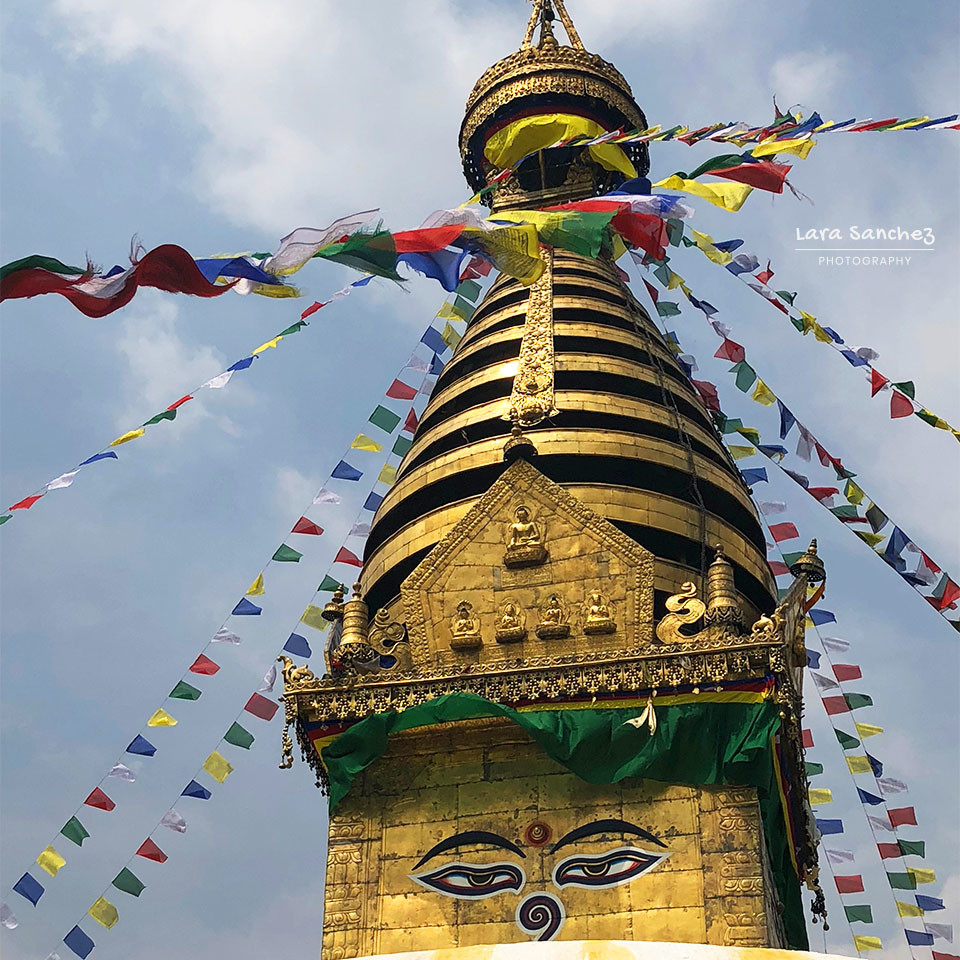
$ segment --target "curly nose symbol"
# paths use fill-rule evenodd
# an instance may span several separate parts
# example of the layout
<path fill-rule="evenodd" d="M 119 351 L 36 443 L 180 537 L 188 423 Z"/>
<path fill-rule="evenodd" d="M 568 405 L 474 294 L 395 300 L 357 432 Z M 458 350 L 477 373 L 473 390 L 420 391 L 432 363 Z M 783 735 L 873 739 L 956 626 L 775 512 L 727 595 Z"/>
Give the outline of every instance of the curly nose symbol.
<path fill-rule="evenodd" d="M 528 895 L 519 904 L 516 911 L 516 921 L 521 930 L 530 935 L 535 936 L 538 941 L 549 941 L 557 935 L 565 921 L 565 913 L 562 902 L 550 893 L 541 892 Z"/>

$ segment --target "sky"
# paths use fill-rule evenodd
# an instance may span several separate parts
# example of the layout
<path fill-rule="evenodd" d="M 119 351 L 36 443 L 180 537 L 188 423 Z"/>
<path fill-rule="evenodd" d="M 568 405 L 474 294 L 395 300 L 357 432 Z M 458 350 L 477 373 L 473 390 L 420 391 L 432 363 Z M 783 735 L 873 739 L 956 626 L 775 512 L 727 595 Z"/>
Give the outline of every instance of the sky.
<path fill-rule="evenodd" d="M 109 781 L 115 812 L 84 811 L 91 837 L 81 849 L 54 836 L 228 615 L 348 447 L 444 298 L 438 285 L 416 278 L 402 288 L 380 280 L 320 313 L 308 329 L 137 442 L 3 528 L 0 667 L 0 885 L 22 925 L 2 934 L 4 958 L 46 957 L 152 829 L 255 690 L 355 518 L 358 501 L 310 513 L 326 530 L 298 564 L 271 568 L 262 617 L 241 622 L 242 646 L 213 652 L 222 668 L 196 703 L 175 702 L 176 729 L 156 731 L 157 757 L 131 763 L 138 782 Z M 455 141 L 466 96 L 484 67 L 519 46 L 528 6 L 520 0 L 314 3 L 60 1 L 2 6 L 2 262 L 39 252 L 68 262 L 125 263 L 134 235 L 147 247 L 177 242 L 195 255 L 270 249 L 297 225 L 322 226 L 351 211 L 379 207 L 386 225 L 403 230 L 466 198 Z M 755 193 L 738 215 L 697 204 L 696 227 L 770 257 L 785 288 L 850 342 L 878 350 L 877 367 L 895 381 L 913 379 L 925 405 L 960 424 L 958 135 L 948 132 L 828 135 L 789 178 L 810 201 Z M 938 116 L 956 111 L 958 8 L 953 2 L 893 3 L 569 0 L 586 47 L 617 63 L 652 123 L 764 122 L 776 101 L 833 119 Z M 4 303 L 0 314 L 0 491 L 8 504 L 32 492 L 292 323 L 304 305 L 356 278 L 343 268 L 316 262 L 297 276 L 305 301 L 233 296 L 204 301 L 143 290 L 128 307 L 103 319 L 87 319 L 58 296 Z M 248 717 L 256 742 L 249 754 L 231 750 L 235 771 L 209 802 L 177 801 L 189 830 L 161 838 L 169 861 L 134 865 L 147 888 L 138 900 L 116 893 L 121 922 L 109 933 L 87 919 L 100 958 L 316 956 L 320 949 L 326 806 L 304 764 L 280 771 L 280 716 L 269 724 Z M 827 606 L 875 705 L 857 716 L 887 731 L 869 743 L 890 776 L 906 780 L 937 882 L 923 889 L 952 906 L 930 920 L 951 922 L 960 903 L 958 637 L 912 590 L 790 482 L 774 476 L 762 497 L 787 499 L 803 537 L 817 536 L 830 574 Z M 960 447 L 913 417 L 894 421 L 842 357 L 796 332 L 749 290 L 690 250 L 671 264 L 732 323 L 759 372 L 905 531 L 947 570 L 960 571 Z M 838 748 L 808 681 L 807 720 L 836 801 L 822 815 L 843 817 L 874 914 L 889 957 L 907 957 L 889 891 Z M 828 267 L 796 240 L 796 230 L 874 226 L 931 227 L 937 243 L 898 268 Z M 735 415 L 759 420 L 759 408 L 731 390 L 710 329 L 687 310 L 673 326 Z M 50 841 L 69 860 L 36 909 L 8 890 Z M 654 144 L 653 174 L 691 168 L 718 150 L 717 145 Z M 849 931 L 828 885 L 831 931 L 812 930 L 812 947 L 853 956 Z"/>

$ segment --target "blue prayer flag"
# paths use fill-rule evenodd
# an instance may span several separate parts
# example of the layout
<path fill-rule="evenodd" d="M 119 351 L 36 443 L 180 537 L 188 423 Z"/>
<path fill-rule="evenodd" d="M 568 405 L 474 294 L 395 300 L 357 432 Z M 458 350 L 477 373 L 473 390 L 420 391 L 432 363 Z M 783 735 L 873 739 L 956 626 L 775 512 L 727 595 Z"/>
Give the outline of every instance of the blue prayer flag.
<path fill-rule="evenodd" d="M 780 415 L 780 439 L 786 439 L 796 420 L 791 411 L 778 399 L 777 402 Z"/>
<path fill-rule="evenodd" d="M 808 649 L 806 652 L 807 662 L 807 666 L 815 670 L 820 668 L 820 660 L 821 654 L 818 652 L 812 651 Z"/>
<path fill-rule="evenodd" d="M 736 238 L 724 241 L 714 241 L 714 247 L 723 252 L 731 252 L 744 244 L 743 239 Z"/>
<path fill-rule="evenodd" d="M 752 485 L 758 482 L 768 482 L 766 468 L 757 468 L 745 469 L 741 471 L 743 478 L 748 485 Z"/>
<path fill-rule="evenodd" d="M 460 265 L 463 259 L 468 255 L 466 251 L 461 250 L 451 251 L 446 249 L 432 252 L 411 252 L 398 255 L 397 262 L 406 264 L 426 277 L 439 281 L 445 290 L 449 292 L 454 292 L 459 284 Z"/>
<path fill-rule="evenodd" d="M 91 464 L 100 460 L 109 459 L 118 459 L 118 455 L 112 451 L 99 453 L 82 462 L 79 466 Z"/>
<path fill-rule="evenodd" d="M 652 183 L 648 178 L 642 177 L 638 177 L 623 181 L 612 193 L 618 194 L 650 195 L 652 188 Z"/>
<path fill-rule="evenodd" d="M 945 909 L 943 900 L 938 898 L 916 894 L 915 898 L 918 906 L 925 911 L 935 911 Z"/>
<path fill-rule="evenodd" d="M 219 277 L 245 278 L 255 282 L 275 285 L 283 283 L 277 276 L 266 272 L 242 256 L 231 259 L 206 258 L 194 261 L 198 268 L 208 282 L 212 284 Z"/>
<path fill-rule="evenodd" d="M 35 906 L 44 893 L 44 888 L 28 871 L 14 884 L 13 890 L 28 900 Z"/>
<path fill-rule="evenodd" d="M 181 796 L 191 797 L 204 800 L 208 800 L 212 795 L 210 791 L 194 780 L 191 780 L 182 792 Z"/>
<path fill-rule="evenodd" d="M 858 787 L 858 796 L 861 803 L 864 804 L 874 806 L 884 803 L 884 799 Z"/>
<path fill-rule="evenodd" d="M 76 955 L 83 959 L 89 956 L 95 945 L 94 942 L 80 927 L 75 925 L 63 939 L 64 944 Z"/>
<path fill-rule="evenodd" d="M 243 597 L 237 604 L 233 610 L 231 615 L 242 616 L 256 616 L 261 614 L 262 609 Z"/>
<path fill-rule="evenodd" d="M 826 836 L 831 835 L 842 834 L 844 830 L 842 819 L 822 819 L 816 818 L 816 825 L 821 835 Z"/>
<path fill-rule="evenodd" d="M 383 497 L 375 492 L 370 492 L 363 504 L 363 509 L 370 511 L 375 511 L 383 501 Z"/>
<path fill-rule="evenodd" d="M 365 286 L 373 279 L 374 275 L 370 274 L 358 280 L 353 282 L 350 286 L 355 287 L 361 287 Z"/>
<path fill-rule="evenodd" d="M 303 636 L 292 633 L 285 644 L 283 650 L 295 656 L 309 658 L 312 654 L 308 641 Z"/>
<path fill-rule="evenodd" d="M 755 255 L 749 254 L 741 254 L 734 257 L 732 261 L 726 265 L 726 269 L 735 275 L 751 272 L 755 270 L 760 266 L 759 261 Z"/>
<path fill-rule="evenodd" d="M 441 335 L 433 326 L 429 326 L 421 338 L 421 342 L 431 349 L 434 353 L 441 354 L 447 350 L 448 348 Z"/>
<path fill-rule="evenodd" d="M 915 946 L 932 946 L 934 942 L 934 936 L 929 933 L 905 929 L 906 937 L 908 944 Z"/>
<path fill-rule="evenodd" d="M 132 754 L 144 756 L 154 756 L 157 748 L 142 736 L 138 734 L 128 746 L 125 752 Z"/>
<path fill-rule="evenodd" d="M 867 360 L 850 350 L 846 349 L 844 350 L 838 351 L 847 359 L 849 363 L 855 367 L 860 366 L 867 365 Z"/>
<path fill-rule="evenodd" d="M 332 478 L 345 480 L 358 481 L 363 475 L 362 471 L 358 470 L 342 459 L 334 469 L 331 475 Z"/>
<path fill-rule="evenodd" d="M 832 612 L 821 609 L 811 609 L 808 614 L 814 625 L 819 626 L 832 622 L 836 622 L 836 616 Z"/>
<path fill-rule="evenodd" d="M 249 356 L 238 361 L 226 369 L 229 371 L 236 371 L 248 368 L 253 362 L 255 358 L 254 356 Z"/>
<path fill-rule="evenodd" d="M 883 763 L 879 760 L 868 753 L 865 753 L 869 762 L 874 776 L 879 779 L 883 774 Z"/>
<path fill-rule="evenodd" d="M 886 547 L 881 555 L 885 562 L 901 573 L 905 568 L 906 564 L 900 554 L 911 541 L 898 527 L 894 526 Z"/>
<path fill-rule="evenodd" d="M 445 364 L 435 352 L 428 371 L 428 375 L 439 375 L 445 367 Z"/>
<path fill-rule="evenodd" d="M 832 328 L 824 326 L 822 329 L 838 344 L 843 344 L 844 342 L 842 338 Z"/>

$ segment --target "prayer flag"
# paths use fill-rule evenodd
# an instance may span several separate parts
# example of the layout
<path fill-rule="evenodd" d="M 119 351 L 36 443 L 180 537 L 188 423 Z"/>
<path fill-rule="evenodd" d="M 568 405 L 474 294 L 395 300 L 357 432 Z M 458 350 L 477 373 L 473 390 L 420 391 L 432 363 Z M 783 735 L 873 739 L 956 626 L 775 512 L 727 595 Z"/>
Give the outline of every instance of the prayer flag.
<path fill-rule="evenodd" d="M 922 858 L 925 857 L 925 841 L 915 841 L 899 839 L 898 843 L 900 851 L 903 856 L 912 855 L 918 856 Z"/>
<path fill-rule="evenodd" d="M 319 586 L 317 591 L 326 591 L 335 592 L 343 586 L 340 581 L 334 578 L 328 574 L 324 576 L 323 580 Z"/>
<path fill-rule="evenodd" d="M 817 828 L 822 836 L 842 834 L 844 831 L 842 819 L 821 819 L 817 818 L 816 821 Z"/>
<path fill-rule="evenodd" d="M 932 946 L 934 941 L 933 935 L 926 932 L 915 931 L 909 929 L 905 929 L 905 933 L 908 944 L 912 946 Z"/>
<path fill-rule="evenodd" d="M 50 481 L 45 486 L 46 490 L 64 489 L 71 486 L 79 470 L 78 469 L 61 475 Z"/>
<path fill-rule="evenodd" d="M 863 678 L 861 669 L 858 665 L 836 664 L 833 668 L 835 676 L 839 681 L 845 682 Z M 879 728 L 874 732 L 881 732 Z"/>
<path fill-rule="evenodd" d="M 814 747 L 814 741 L 811 730 L 807 729 L 802 729 L 802 746 L 806 749 L 810 749 Z"/>
<path fill-rule="evenodd" d="M 890 824 L 887 816 L 877 817 L 867 814 L 867 819 L 874 829 L 889 832 L 893 832 L 893 828 Z"/>
<path fill-rule="evenodd" d="M 752 485 L 758 482 L 768 482 L 766 468 L 752 468 L 741 471 L 743 478 L 748 485 Z"/>
<path fill-rule="evenodd" d="M 199 689 L 184 681 L 179 681 L 170 693 L 169 698 L 195 701 L 201 697 L 202 693 Z"/>
<path fill-rule="evenodd" d="M 359 568 L 363 566 L 362 562 L 358 557 L 345 547 L 341 547 L 334 559 L 333 563 L 339 563 L 348 564 Z"/>
<path fill-rule="evenodd" d="M 349 532 L 349 536 L 367 537 L 370 533 L 371 527 L 369 523 L 357 522 L 359 523 L 354 523 Z"/>
<path fill-rule="evenodd" d="M 946 953 L 940 952 L 934 950 L 932 953 L 932 960 L 960 960 L 960 957 Z"/>
<path fill-rule="evenodd" d="M 881 939 L 877 937 L 859 936 L 853 936 L 855 948 L 858 952 L 873 950 L 879 950 L 883 948 Z"/>
<path fill-rule="evenodd" d="M 677 176 L 671 176 L 652 186 L 672 190 L 676 190 L 698 196 L 719 207 L 730 212 L 735 212 L 740 209 L 753 188 L 748 185 L 735 183 L 709 184 L 681 178 Z M 757 267 L 753 266 L 751 270 Z"/>
<path fill-rule="evenodd" d="M 924 915 L 924 911 L 917 905 L 902 901 L 896 900 L 898 915 L 902 917 L 920 917 Z"/>
<path fill-rule="evenodd" d="M 27 871 L 14 885 L 12 889 L 36 906 L 46 889 Z"/>
<path fill-rule="evenodd" d="M 51 876 L 56 876 L 59 870 L 66 865 L 66 861 L 54 847 L 48 845 L 36 859 L 36 863 Z"/>
<path fill-rule="evenodd" d="M 77 845 L 82 846 L 83 840 L 90 836 L 90 835 L 76 816 L 72 816 L 60 830 L 61 835 L 62 835 Z"/>
<path fill-rule="evenodd" d="M 387 463 L 382 468 L 377 479 L 380 482 L 391 485 L 397 480 L 397 467 Z"/>
<path fill-rule="evenodd" d="M 203 800 L 208 800 L 212 796 L 211 792 L 200 784 L 195 780 L 192 779 L 182 791 L 181 796 L 190 797 Z"/>
<path fill-rule="evenodd" d="M 274 662 L 265 674 L 263 680 L 263 685 L 259 688 L 258 692 L 273 692 L 277 677 L 277 669 L 276 664 Z"/>
<path fill-rule="evenodd" d="M 850 709 L 853 710 L 873 705 L 872 698 L 866 694 L 858 693 L 849 693 L 844 696 Z"/>
<path fill-rule="evenodd" d="M 934 897 L 917 894 L 915 898 L 918 905 L 923 911 L 931 912 L 946 909 L 942 900 Z"/>
<path fill-rule="evenodd" d="M 244 710 L 261 719 L 267 721 L 271 721 L 280 705 L 276 702 L 264 697 L 258 693 L 253 693 L 246 704 Z"/>
<path fill-rule="evenodd" d="M 292 533 L 321 536 L 323 532 L 323 529 L 305 517 L 301 517 L 294 526 L 291 531 Z"/>
<path fill-rule="evenodd" d="M 901 851 L 898 844 L 886 842 L 877 844 L 880 857 L 882 860 L 891 859 L 899 859 L 901 856 Z"/>
<path fill-rule="evenodd" d="M 91 938 L 76 924 L 67 934 L 63 939 L 64 944 L 75 954 L 83 960 L 88 957 L 95 945 Z"/>
<path fill-rule="evenodd" d="M 819 669 L 820 663 L 819 663 L 821 655 L 819 652 L 812 651 L 808 649 L 806 653 L 807 662 L 806 665 L 813 670 Z"/>
<path fill-rule="evenodd" d="M 854 861 L 855 857 L 852 851 L 826 848 L 826 854 L 831 863 L 849 863 Z"/>
<path fill-rule="evenodd" d="M 784 523 L 774 524 L 769 527 L 773 539 L 778 543 L 786 540 L 798 538 L 799 534 L 795 525 L 789 521 Z"/>
<path fill-rule="evenodd" d="M 871 773 L 872 771 L 869 759 L 865 756 L 846 756 L 846 762 L 849 770 L 852 774 Z"/>
<path fill-rule="evenodd" d="M 186 832 L 187 828 L 187 821 L 175 810 L 171 809 L 164 814 L 160 821 L 160 825 L 182 834 Z"/>
<path fill-rule="evenodd" d="M 878 783 L 883 771 L 883 763 L 878 759 L 866 752 L 867 759 L 870 764 L 872 772 L 875 778 L 878 778 Z"/>
<path fill-rule="evenodd" d="M 139 897 L 140 893 L 145 889 L 145 885 L 139 879 L 129 868 L 124 867 L 112 881 L 112 885 L 121 891 L 129 894 L 135 897 Z"/>
<path fill-rule="evenodd" d="M 331 474 L 331 478 L 354 481 L 358 481 L 363 476 L 362 472 L 353 467 L 345 461 L 341 459 L 335 467 Z"/>
<path fill-rule="evenodd" d="M 734 365 L 729 372 L 735 373 L 735 385 L 742 392 L 748 392 L 757 380 L 757 375 L 753 368 L 744 360 Z"/>
<path fill-rule="evenodd" d="M 214 750 L 203 763 L 203 769 L 214 779 L 220 783 L 224 782 L 234 768 L 219 752 Z"/>
<path fill-rule="evenodd" d="M 848 906 L 844 905 L 844 910 L 847 921 L 852 923 L 858 921 L 866 923 L 873 923 L 872 909 L 870 905 L 860 905 Z"/>
<path fill-rule="evenodd" d="M 262 609 L 244 598 L 240 600 L 232 611 L 232 615 L 237 616 L 258 616 L 262 613 Z"/>
<path fill-rule="evenodd" d="M 890 415 L 893 419 L 906 417 L 914 414 L 914 406 L 912 401 L 896 390 L 892 390 L 890 401 Z"/>
<path fill-rule="evenodd" d="M 887 878 L 891 889 L 912 890 L 916 889 L 917 883 L 916 879 L 911 876 L 909 872 L 887 872 Z"/>
<path fill-rule="evenodd" d="M 421 342 L 423 343 L 436 354 L 441 354 L 447 349 L 447 345 L 443 340 L 439 332 L 434 327 L 429 326 L 421 338 Z"/>
<path fill-rule="evenodd" d="M 145 433 L 145 429 L 141 427 L 125 433 L 110 443 L 111 447 L 123 444 L 131 441 L 141 436 Z"/>
<path fill-rule="evenodd" d="M 216 633 L 211 639 L 211 643 L 226 643 L 234 645 L 239 645 L 242 641 L 240 637 L 234 633 L 222 627 Z"/>
<path fill-rule="evenodd" d="M 394 399 L 407 400 L 414 400 L 418 391 L 414 388 L 404 383 L 396 378 L 386 392 L 386 396 Z"/>
<path fill-rule="evenodd" d="M 804 762 L 805 771 L 808 778 L 814 776 L 823 774 L 823 764 L 809 761 Z"/>
<path fill-rule="evenodd" d="M 276 562 L 299 562 L 303 555 L 297 551 L 285 544 L 281 544 L 274 553 L 271 559 Z"/>
<path fill-rule="evenodd" d="M 228 730 L 224 737 L 225 742 L 243 749 L 249 749 L 255 741 L 255 737 L 238 723 L 234 722 Z"/>
<path fill-rule="evenodd" d="M 752 396 L 753 400 L 763 405 L 768 406 L 773 404 L 776 400 L 776 396 L 762 380 L 758 378 Z"/>
<path fill-rule="evenodd" d="M 105 459 L 118 459 L 118 455 L 114 452 L 108 450 L 107 452 L 99 453 L 81 462 L 80 466 L 84 466 Z"/>
<path fill-rule="evenodd" d="M 810 788 L 808 791 L 808 798 L 811 806 L 821 805 L 829 803 L 833 800 L 831 790 L 826 788 Z"/>
<path fill-rule="evenodd" d="M 108 777 L 120 779 L 129 782 L 135 782 L 136 778 L 132 770 L 121 762 L 116 762 L 109 772 Z"/>
<path fill-rule="evenodd" d="M 907 784 L 902 781 L 892 778 L 884 778 L 880 777 L 877 781 L 882 794 L 889 795 L 904 792 L 908 789 Z"/>
<path fill-rule="evenodd" d="M 861 875 L 852 875 L 846 876 L 836 875 L 835 880 L 838 892 L 842 894 L 860 893 L 864 891 L 863 881 Z"/>
<path fill-rule="evenodd" d="M 19 922 L 11 908 L 5 902 L 0 904 L 0 923 L 4 928 L 12 930 L 19 926 Z"/>
<path fill-rule="evenodd" d="M 862 804 L 874 806 L 882 804 L 884 802 L 882 798 L 858 787 L 857 790 L 859 799 Z"/>
<path fill-rule="evenodd" d="M 383 449 L 381 444 L 361 432 L 355 438 L 351 444 L 350 449 L 354 449 L 373 452 L 378 452 Z"/>
<path fill-rule="evenodd" d="M 392 433 L 400 421 L 400 417 L 391 410 L 381 405 L 378 405 L 368 419 L 373 424 L 388 433 Z M 426 365 L 424 365 L 424 373 L 426 370 Z"/>
<path fill-rule="evenodd" d="M 9 507 L 8 510 L 29 509 L 40 499 L 42 498 L 43 494 L 40 494 L 27 497 Z"/>
<path fill-rule="evenodd" d="M 294 656 L 308 658 L 312 655 L 312 651 L 307 640 L 302 636 L 292 632 L 282 650 Z"/>
<path fill-rule="evenodd" d="M 136 855 L 149 860 L 162 864 L 167 860 L 167 856 L 155 843 L 152 839 L 147 838 L 136 851 Z"/>
<path fill-rule="evenodd" d="M 313 501 L 314 504 L 332 503 L 337 504 L 341 502 L 340 496 L 333 492 L 322 487 L 318 492 Z"/>
<path fill-rule="evenodd" d="M 301 617 L 301 622 L 310 627 L 319 631 L 325 631 L 329 626 L 329 622 L 322 615 L 322 609 L 315 605 L 309 605 L 305 610 Z"/>
<path fill-rule="evenodd" d="M 245 596 L 259 596 L 265 594 L 264 578 L 262 570 L 246 592 Z"/>
<path fill-rule="evenodd" d="M 907 866 L 907 873 L 914 878 L 917 884 L 932 883 L 936 882 L 936 875 L 934 869 L 922 869 Z"/>
<path fill-rule="evenodd" d="M 833 716 L 843 713 L 849 712 L 850 709 L 844 697 L 841 696 L 822 697 L 824 706 L 828 715 Z"/>
<path fill-rule="evenodd" d="M 116 804 L 98 787 L 89 794 L 83 804 L 109 812 L 115 809 Z"/>
<path fill-rule="evenodd" d="M 716 386 L 709 382 L 690 379 L 690 382 L 699 394 L 707 410 L 720 412 L 720 405 Z"/>
<path fill-rule="evenodd" d="M 220 669 L 219 665 L 201 653 L 189 668 L 190 672 L 200 675 L 209 676 L 215 675 Z"/>
<path fill-rule="evenodd" d="M 822 637 L 824 647 L 834 652 L 846 652 L 849 648 L 850 645 L 848 641 L 839 638 L 831 637 Z"/>
<path fill-rule="evenodd" d="M 949 924 L 937 924 L 924 922 L 924 925 L 927 932 L 932 934 L 936 939 L 944 939 L 952 943 L 953 941 L 953 926 Z"/>
<path fill-rule="evenodd" d="M 403 428 L 402 428 L 404 432 L 415 433 L 419 423 L 415 410 L 411 408 L 406 417 Z"/>
<path fill-rule="evenodd" d="M 816 626 L 820 626 L 832 622 L 836 622 L 836 616 L 832 612 L 821 609 L 814 609 L 809 612 L 810 618 Z"/>
<path fill-rule="evenodd" d="M 396 439 L 391 452 L 395 455 L 403 458 L 412 446 L 412 440 L 403 436 L 398 436 Z"/>

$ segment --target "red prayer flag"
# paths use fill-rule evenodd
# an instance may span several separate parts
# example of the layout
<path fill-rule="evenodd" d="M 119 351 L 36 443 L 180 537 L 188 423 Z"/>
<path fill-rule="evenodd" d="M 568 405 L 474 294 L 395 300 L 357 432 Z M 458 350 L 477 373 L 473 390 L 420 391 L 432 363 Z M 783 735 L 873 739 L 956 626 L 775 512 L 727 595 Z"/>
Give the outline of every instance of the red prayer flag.
<path fill-rule="evenodd" d="M 862 876 L 858 875 L 844 876 L 836 875 L 835 878 L 837 889 L 840 894 L 860 893 L 864 891 Z"/>
<path fill-rule="evenodd" d="M 941 597 L 930 596 L 926 598 L 934 607 L 938 611 L 942 611 L 948 609 L 953 609 L 954 603 L 960 596 L 960 587 L 950 579 L 946 578 L 942 595 Z"/>
<path fill-rule="evenodd" d="M 797 538 L 799 537 L 799 533 L 795 525 L 790 521 L 781 523 L 770 525 L 769 530 L 774 540 L 778 543 L 782 541 Z"/>
<path fill-rule="evenodd" d="M 915 810 L 912 806 L 903 808 L 889 809 L 888 813 L 891 825 L 894 828 L 905 825 L 917 825 Z"/>
<path fill-rule="evenodd" d="M 660 261 L 664 258 L 668 241 L 666 223 L 660 217 L 624 209 L 612 218 L 611 225 L 630 244 L 641 249 L 655 259 Z"/>
<path fill-rule="evenodd" d="M 891 391 L 890 415 L 893 419 L 906 417 L 912 415 L 914 412 L 913 402 L 903 394 L 895 390 Z"/>
<path fill-rule="evenodd" d="M 802 746 L 806 749 L 810 749 L 814 747 L 814 742 L 811 729 L 802 729 Z"/>
<path fill-rule="evenodd" d="M 218 664 L 201 653 L 196 659 L 189 669 L 193 673 L 207 676 L 211 676 L 217 673 L 220 668 Z"/>
<path fill-rule="evenodd" d="M 824 706 L 828 715 L 833 716 L 843 713 L 850 712 L 850 707 L 846 700 L 843 696 L 822 697 Z"/>
<path fill-rule="evenodd" d="M 836 664 L 833 668 L 836 677 L 838 681 L 850 681 L 862 678 L 861 668 L 856 665 L 840 664 Z"/>
<path fill-rule="evenodd" d="M 322 309 L 328 303 L 317 301 L 303 311 L 300 316 L 301 320 L 305 319 Z"/>
<path fill-rule="evenodd" d="M 785 179 L 792 167 L 786 164 L 781 164 L 770 161 L 751 162 L 725 169 L 711 170 L 707 172 L 711 175 L 750 185 L 769 192 L 782 193 Z M 766 279 L 760 282 L 767 283 Z"/>
<path fill-rule="evenodd" d="M 417 390 L 396 378 L 386 392 L 386 396 L 390 398 L 405 400 L 413 400 L 417 395 Z"/>
<path fill-rule="evenodd" d="M 733 363 L 741 363 L 745 358 L 745 350 L 741 345 L 729 339 L 724 338 L 723 342 L 714 355 L 717 358 L 728 360 Z"/>
<path fill-rule="evenodd" d="M 655 305 L 658 301 L 658 292 L 648 281 L 644 279 L 643 282 L 652 301 Z"/>
<path fill-rule="evenodd" d="M 877 844 L 881 859 L 899 858 L 901 855 L 901 851 L 897 843 L 879 843 Z"/>
<path fill-rule="evenodd" d="M 450 224 L 444 226 L 404 231 L 393 234 L 397 254 L 416 252 L 434 252 L 442 250 L 457 239 L 465 227 L 461 224 Z"/>
<path fill-rule="evenodd" d="M 695 387 L 708 410 L 712 410 L 720 412 L 720 405 L 716 386 L 708 382 L 693 380 L 691 378 L 691 384 Z"/>
<path fill-rule="evenodd" d="M 960 957 L 946 953 L 935 951 L 932 951 L 932 956 L 933 960 L 960 960 Z"/>
<path fill-rule="evenodd" d="M 110 798 L 98 787 L 89 794 L 83 804 L 109 812 L 115 809 L 116 805 L 114 801 Z"/>
<path fill-rule="evenodd" d="M 305 517 L 301 517 L 294 526 L 291 531 L 293 533 L 322 536 L 323 529 Z"/>
<path fill-rule="evenodd" d="M 828 497 L 839 494 L 839 490 L 837 488 L 829 487 L 808 487 L 807 492 L 816 499 L 821 502 Z"/>
<path fill-rule="evenodd" d="M 244 708 L 244 710 L 261 719 L 268 721 L 272 719 L 279 707 L 278 703 L 265 697 L 258 693 L 253 693 Z"/>
<path fill-rule="evenodd" d="M 766 285 L 775 274 L 770 268 L 771 266 L 771 262 L 769 259 L 765 270 L 754 276 L 762 283 Z"/>
<path fill-rule="evenodd" d="M 419 422 L 415 411 L 412 407 L 407 415 L 402 431 L 403 432 L 408 432 L 414 434 L 419 424 Z"/>
<path fill-rule="evenodd" d="M 164 863 L 168 858 L 166 854 L 148 837 L 136 852 L 136 855 L 158 863 Z"/>
<path fill-rule="evenodd" d="M 789 567 L 781 561 L 769 561 L 769 566 L 772 573 L 776 576 L 785 575 L 789 573 Z"/>
<path fill-rule="evenodd" d="M 897 123 L 898 118 L 887 118 L 889 119 L 869 123 L 849 128 L 847 132 L 865 132 L 875 130 L 888 125 Z"/>
<path fill-rule="evenodd" d="M 345 547 L 341 547 L 334 560 L 335 563 L 343 563 L 358 567 L 362 567 L 363 563 L 358 557 Z"/>
<path fill-rule="evenodd" d="M 185 395 L 166 408 L 168 410 L 172 410 L 176 409 L 193 398 L 193 395 Z"/>
<path fill-rule="evenodd" d="M 42 498 L 43 494 L 31 496 L 25 498 L 8 508 L 10 510 L 24 509 L 25 510 L 33 506 L 38 500 Z"/>
<path fill-rule="evenodd" d="M 871 397 L 875 396 L 889 381 L 889 378 L 885 377 L 875 369 L 871 369 Z"/>

